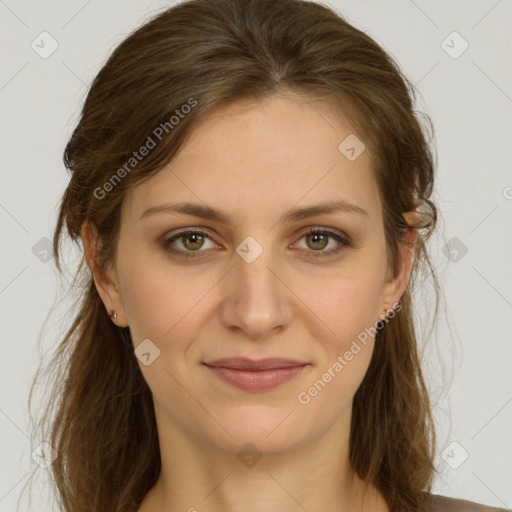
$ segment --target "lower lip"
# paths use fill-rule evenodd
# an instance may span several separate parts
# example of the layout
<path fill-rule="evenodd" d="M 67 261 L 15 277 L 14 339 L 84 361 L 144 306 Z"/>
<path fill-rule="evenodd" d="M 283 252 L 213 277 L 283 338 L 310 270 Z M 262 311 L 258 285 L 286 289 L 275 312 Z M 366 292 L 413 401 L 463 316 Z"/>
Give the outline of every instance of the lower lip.
<path fill-rule="evenodd" d="M 241 389 L 255 391 L 261 391 L 274 388 L 290 380 L 302 371 L 307 365 L 284 368 L 264 370 L 254 371 L 233 369 L 221 367 L 215 367 L 204 365 L 224 381 L 232 385 Z"/>

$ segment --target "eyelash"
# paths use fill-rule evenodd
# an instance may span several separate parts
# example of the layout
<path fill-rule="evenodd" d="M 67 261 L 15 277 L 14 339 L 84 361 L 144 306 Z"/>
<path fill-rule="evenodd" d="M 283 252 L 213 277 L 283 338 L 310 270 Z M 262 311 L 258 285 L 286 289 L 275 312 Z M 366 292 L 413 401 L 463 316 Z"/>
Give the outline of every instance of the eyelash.
<path fill-rule="evenodd" d="M 337 255 L 344 249 L 348 247 L 352 247 L 352 242 L 347 238 L 343 237 L 337 233 L 326 229 L 313 228 L 302 235 L 299 240 L 309 235 L 315 235 L 319 234 L 323 235 L 327 235 L 331 238 L 335 239 L 340 245 L 336 248 L 325 251 L 320 250 L 318 251 L 306 251 L 310 254 L 305 257 L 308 258 L 314 259 L 319 258 L 323 258 Z M 191 234 L 198 234 L 212 239 L 209 234 L 201 230 L 190 230 L 188 231 L 183 231 L 164 241 L 164 248 L 171 253 L 179 257 L 188 258 L 203 257 L 199 254 L 206 251 L 202 250 L 192 251 L 185 251 L 173 248 L 171 245 L 174 241 Z"/>

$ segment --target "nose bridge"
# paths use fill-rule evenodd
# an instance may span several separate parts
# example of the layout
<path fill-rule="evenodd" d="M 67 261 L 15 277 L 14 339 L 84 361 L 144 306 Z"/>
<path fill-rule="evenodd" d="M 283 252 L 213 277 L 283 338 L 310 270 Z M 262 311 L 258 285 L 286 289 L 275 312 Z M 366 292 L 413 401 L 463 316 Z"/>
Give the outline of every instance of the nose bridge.
<path fill-rule="evenodd" d="M 246 237 L 236 249 L 237 254 L 234 259 L 234 267 L 230 277 L 231 281 L 230 292 L 224 304 L 223 313 L 223 319 L 228 327 L 236 326 L 244 331 L 247 336 L 253 338 L 260 338 L 277 328 L 282 328 L 289 320 L 289 307 L 286 303 L 287 299 L 284 285 L 276 275 L 276 269 L 277 265 L 271 247 L 265 247 L 252 237 Z M 265 240 L 269 239 L 268 235 Z"/>
<path fill-rule="evenodd" d="M 238 246 L 236 251 L 239 258 L 235 260 L 235 271 L 239 291 L 247 290 L 251 296 L 255 297 L 274 291 L 276 276 L 270 271 L 275 265 L 272 248 L 269 246 L 265 248 L 252 237 L 249 237 Z"/>

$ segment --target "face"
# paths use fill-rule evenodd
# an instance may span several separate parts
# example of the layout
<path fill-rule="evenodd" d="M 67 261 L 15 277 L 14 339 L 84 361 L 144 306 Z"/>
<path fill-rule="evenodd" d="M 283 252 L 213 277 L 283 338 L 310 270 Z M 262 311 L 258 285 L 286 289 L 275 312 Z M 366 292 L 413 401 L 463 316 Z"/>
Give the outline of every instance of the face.
<path fill-rule="evenodd" d="M 118 282 L 118 289 L 95 276 L 96 285 L 108 310 L 115 308 L 119 325 L 129 325 L 135 348 L 143 342 L 146 364 L 138 363 L 153 395 L 157 415 L 176 431 L 236 453 L 247 441 L 268 452 L 298 447 L 347 424 L 354 395 L 368 367 L 374 345 L 373 328 L 383 312 L 399 300 L 409 278 L 409 258 L 395 277 L 388 267 L 380 199 L 367 148 L 355 160 L 339 149 L 340 143 L 354 132 L 341 115 L 328 106 L 287 93 L 275 95 L 260 102 L 240 102 L 221 107 L 203 119 L 176 157 L 165 168 L 129 193 L 123 202 L 119 243 L 110 279 Z M 206 366 L 227 358 L 267 359 L 277 358 L 295 361 L 291 367 L 257 372 Z M 320 211 L 306 210 L 329 203 L 342 204 L 340 209 Z M 184 203 L 194 205 L 177 212 L 172 207 Z"/>

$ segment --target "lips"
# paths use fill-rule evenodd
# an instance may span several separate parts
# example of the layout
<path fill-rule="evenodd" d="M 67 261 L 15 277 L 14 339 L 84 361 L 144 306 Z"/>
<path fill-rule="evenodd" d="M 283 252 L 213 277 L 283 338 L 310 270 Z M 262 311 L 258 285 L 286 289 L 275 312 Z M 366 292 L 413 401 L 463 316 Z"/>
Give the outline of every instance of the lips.
<path fill-rule="evenodd" d="M 220 367 L 238 370 L 250 370 L 254 371 L 278 369 L 290 368 L 305 365 L 306 363 L 288 359 L 278 358 L 270 358 L 258 360 L 253 360 L 246 358 L 230 358 L 226 359 L 222 359 L 209 363 L 203 363 L 208 366 L 213 367 Z"/>
<path fill-rule="evenodd" d="M 272 358 L 255 361 L 250 359 L 242 358 L 220 359 L 210 363 L 203 363 L 213 374 L 224 382 L 243 390 L 257 392 L 271 389 L 279 386 L 292 379 L 303 371 L 310 364 L 294 360 L 278 358 Z"/>

